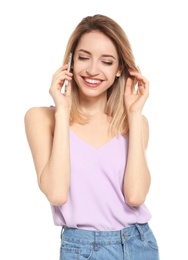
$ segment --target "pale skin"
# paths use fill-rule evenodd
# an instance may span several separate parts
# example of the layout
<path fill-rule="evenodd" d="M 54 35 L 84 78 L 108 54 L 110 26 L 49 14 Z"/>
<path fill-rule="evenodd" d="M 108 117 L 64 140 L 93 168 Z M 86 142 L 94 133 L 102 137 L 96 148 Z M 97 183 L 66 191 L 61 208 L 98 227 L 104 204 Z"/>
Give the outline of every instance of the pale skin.
<path fill-rule="evenodd" d="M 62 66 L 54 73 L 49 92 L 53 99 L 56 110 L 46 107 L 32 108 L 28 110 L 25 116 L 25 124 L 26 134 L 33 158 L 39 186 L 51 204 L 56 205 L 64 205 L 67 201 L 70 182 L 70 178 L 69 133 L 70 129 L 86 142 L 97 148 L 108 142 L 113 137 L 108 133 L 109 119 L 104 111 L 107 100 L 107 90 L 112 84 L 116 76 L 120 76 L 121 72 L 118 62 L 118 56 L 115 47 L 109 38 L 100 32 L 94 31 L 83 35 L 79 41 L 74 53 L 74 78 L 78 86 L 79 92 L 79 100 L 82 111 L 87 112 L 91 117 L 90 121 L 85 125 L 75 124 L 69 126 L 70 111 L 72 102 L 71 89 L 71 81 L 73 74 L 66 71 L 67 65 Z M 129 125 L 129 146 L 126 171 L 125 173 L 123 191 L 126 203 L 132 206 L 138 206 L 144 203 L 150 186 L 150 175 L 145 154 L 147 146 L 149 133 L 147 120 L 142 114 L 142 110 L 149 94 L 149 84 L 146 78 L 142 76 L 141 72 L 129 71 L 130 75 L 136 77 L 138 84 L 138 90 L 133 94 L 131 90 L 131 78 L 127 79 L 125 94 L 124 96 Z M 65 79 L 69 79 L 69 83 L 66 96 L 61 93 L 62 86 Z"/>

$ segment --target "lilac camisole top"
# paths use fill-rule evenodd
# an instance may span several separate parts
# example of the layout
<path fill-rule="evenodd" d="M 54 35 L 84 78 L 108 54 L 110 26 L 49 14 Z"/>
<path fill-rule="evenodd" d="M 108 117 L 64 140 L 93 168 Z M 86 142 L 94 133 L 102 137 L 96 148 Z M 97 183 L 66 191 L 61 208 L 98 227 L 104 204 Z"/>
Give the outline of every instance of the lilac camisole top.
<path fill-rule="evenodd" d="M 51 206 L 54 224 L 60 226 L 65 226 L 89 230 L 111 231 L 118 230 L 136 223 L 145 223 L 149 221 L 151 217 L 150 213 L 145 204 L 138 207 L 131 207 L 126 204 L 122 190 L 125 170 L 128 146 L 128 135 L 126 138 L 120 134 L 116 136 L 107 143 L 99 148 L 96 148 L 87 143 L 76 135 L 71 129 L 70 131 L 70 149 L 71 171 L 71 180 L 68 198 L 68 201 L 62 206 Z"/>

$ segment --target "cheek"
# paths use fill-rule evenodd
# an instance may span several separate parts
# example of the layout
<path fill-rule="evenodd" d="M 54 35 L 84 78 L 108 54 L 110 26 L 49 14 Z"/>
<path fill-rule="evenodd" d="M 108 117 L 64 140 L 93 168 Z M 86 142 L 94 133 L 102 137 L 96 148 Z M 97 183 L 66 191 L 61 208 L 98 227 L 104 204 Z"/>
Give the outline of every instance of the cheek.
<path fill-rule="evenodd" d="M 106 76 L 109 82 L 113 83 L 115 79 L 116 75 L 116 72 L 113 70 L 109 70 L 106 72 Z"/>
<path fill-rule="evenodd" d="M 73 69 L 75 74 L 79 74 L 80 73 L 84 70 L 86 69 L 86 64 L 82 63 L 84 62 L 75 61 L 74 64 L 74 68 Z"/>
<path fill-rule="evenodd" d="M 78 86 L 79 84 L 79 78 L 77 73 L 76 72 L 75 70 L 73 73 L 74 81 L 75 81 Z"/>
<path fill-rule="evenodd" d="M 73 76 L 76 82 L 77 82 L 79 76 L 81 72 L 81 67 L 80 66 L 76 66 L 74 63 L 73 72 Z"/>

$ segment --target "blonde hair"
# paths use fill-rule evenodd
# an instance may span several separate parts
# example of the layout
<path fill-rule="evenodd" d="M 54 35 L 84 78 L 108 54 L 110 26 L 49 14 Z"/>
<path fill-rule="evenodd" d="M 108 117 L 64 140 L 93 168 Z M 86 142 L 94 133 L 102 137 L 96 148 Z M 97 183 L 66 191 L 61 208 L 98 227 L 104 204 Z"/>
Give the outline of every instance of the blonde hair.
<path fill-rule="evenodd" d="M 124 95 L 126 83 L 128 76 L 130 76 L 128 72 L 128 68 L 134 70 L 138 70 L 136 66 L 135 61 L 131 47 L 130 43 L 124 31 L 117 22 L 112 19 L 108 17 L 103 15 L 98 14 L 93 16 L 88 16 L 82 19 L 80 23 L 76 27 L 72 33 L 69 39 L 65 53 L 63 62 L 66 63 L 68 62 L 68 57 L 70 52 L 73 52 L 74 56 L 74 51 L 78 43 L 80 38 L 83 34 L 88 33 L 92 31 L 97 30 L 103 33 L 112 40 L 115 46 L 119 57 L 119 66 L 122 72 L 119 78 L 115 80 L 112 86 L 108 89 L 107 98 L 107 103 L 105 113 L 111 118 L 110 127 L 110 131 L 114 134 L 121 133 L 125 136 L 128 131 L 128 121 L 127 119 L 124 101 Z M 73 77 L 72 84 L 72 95 L 73 99 L 71 111 L 70 124 L 77 122 L 82 124 L 86 123 L 88 119 L 79 111 L 78 90 L 77 85 Z M 134 78 L 132 88 L 134 88 L 136 82 Z"/>

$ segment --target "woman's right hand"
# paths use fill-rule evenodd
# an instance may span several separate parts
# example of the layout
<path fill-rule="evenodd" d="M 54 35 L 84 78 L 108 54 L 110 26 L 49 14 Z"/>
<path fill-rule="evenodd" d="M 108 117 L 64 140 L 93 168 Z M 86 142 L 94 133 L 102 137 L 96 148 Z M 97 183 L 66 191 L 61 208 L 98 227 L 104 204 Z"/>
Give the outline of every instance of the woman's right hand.
<path fill-rule="evenodd" d="M 72 79 L 73 74 L 67 71 L 68 65 L 66 64 L 58 69 L 53 75 L 51 85 L 49 91 L 49 92 L 53 99 L 55 104 L 56 110 L 61 107 L 68 108 L 69 108 L 70 110 L 72 101 L 71 92 L 71 84 L 70 82 Z M 68 81 L 68 85 L 66 95 L 65 95 L 62 93 L 61 92 L 62 87 L 66 78 Z"/>

